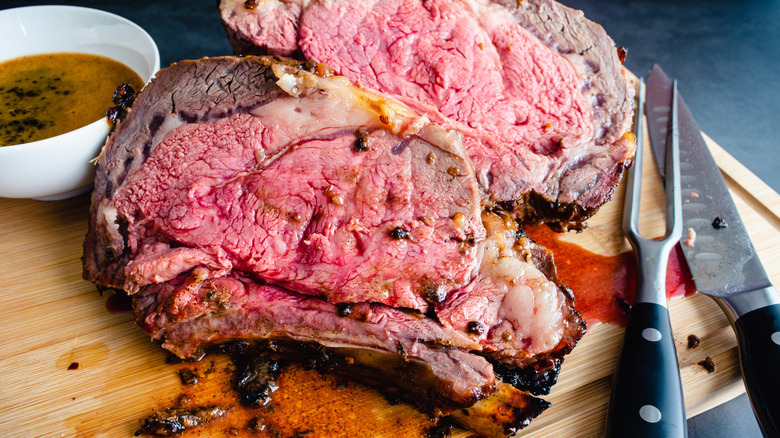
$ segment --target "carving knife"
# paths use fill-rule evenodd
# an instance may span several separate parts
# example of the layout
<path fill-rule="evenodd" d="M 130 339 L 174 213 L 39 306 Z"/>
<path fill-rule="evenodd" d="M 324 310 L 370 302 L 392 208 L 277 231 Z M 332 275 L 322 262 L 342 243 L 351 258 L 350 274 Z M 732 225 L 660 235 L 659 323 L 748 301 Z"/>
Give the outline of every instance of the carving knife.
<path fill-rule="evenodd" d="M 742 375 L 752 407 L 764 436 L 769 437 L 780 437 L 780 296 L 769 280 L 753 246 L 722 176 L 689 109 L 678 93 L 680 174 L 682 186 L 683 212 L 683 236 L 695 237 L 690 245 L 682 245 L 683 253 L 698 291 L 713 298 L 726 314 L 737 336 Z M 672 80 L 655 64 L 648 76 L 646 94 L 647 123 L 659 173 L 664 176 L 664 165 L 667 121 L 671 102 Z"/>

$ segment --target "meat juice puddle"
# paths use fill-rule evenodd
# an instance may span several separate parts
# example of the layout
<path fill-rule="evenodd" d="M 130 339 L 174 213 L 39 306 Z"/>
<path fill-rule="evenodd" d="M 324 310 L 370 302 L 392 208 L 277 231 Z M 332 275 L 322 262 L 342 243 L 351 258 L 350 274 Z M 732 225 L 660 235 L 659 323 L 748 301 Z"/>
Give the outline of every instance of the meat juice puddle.
<path fill-rule="evenodd" d="M 308 370 L 297 364 L 286 364 L 274 381 L 274 388 L 265 401 L 255 406 L 248 406 L 242 403 L 240 394 L 234 388 L 238 365 L 228 354 L 210 354 L 198 362 L 185 362 L 175 365 L 181 381 L 182 391 L 172 405 L 162 407 L 157 416 L 167 423 L 153 433 L 139 429 L 135 436 L 218 437 L 247 436 L 258 437 L 322 437 L 339 436 L 362 437 L 406 437 L 461 436 L 456 431 L 451 435 L 435 433 L 438 429 L 426 415 L 409 406 L 388 401 L 376 390 L 331 374 L 322 374 L 314 370 Z M 182 428 L 170 427 L 174 423 L 182 424 Z"/>
<path fill-rule="evenodd" d="M 126 292 L 122 291 L 113 291 L 106 299 L 105 304 L 106 308 L 109 312 L 113 314 L 124 313 L 132 312 L 132 298 L 128 296 Z"/>
<path fill-rule="evenodd" d="M 529 237 L 552 251 L 558 275 L 563 283 L 574 291 L 575 299 L 575 309 L 584 317 L 589 329 L 601 323 L 610 323 L 623 326 L 627 323 L 628 312 L 633 304 L 635 292 L 636 272 L 635 256 L 632 250 L 613 256 L 605 256 L 593 253 L 575 244 L 561 240 L 560 235 L 543 225 L 525 227 L 524 231 Z M 683 262 L 682 251 L 678 244 L 669 256 L 666 280 L 666 291 L 668 300 L 693 295 L 696 291 L 688 265 Z"/>

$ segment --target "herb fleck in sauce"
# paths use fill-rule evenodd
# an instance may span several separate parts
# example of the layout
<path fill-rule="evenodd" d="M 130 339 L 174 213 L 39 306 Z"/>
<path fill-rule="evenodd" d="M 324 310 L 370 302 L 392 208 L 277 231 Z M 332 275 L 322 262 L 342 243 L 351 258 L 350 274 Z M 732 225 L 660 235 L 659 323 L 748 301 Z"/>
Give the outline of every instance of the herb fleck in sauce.
<path fill-rule="evenodd" d="M 118 84 L 129 83 L 135 90 L 140 90 L 144 82 L 133 70 L 118 62 L 101 56 L 76 53 L 52 53 L 18 58 L 0 63 L 0 146 L 28 143 L 63 134 L 98 120 L 105 116 L 106 110 L 113 106 L 112 95 Z"/>

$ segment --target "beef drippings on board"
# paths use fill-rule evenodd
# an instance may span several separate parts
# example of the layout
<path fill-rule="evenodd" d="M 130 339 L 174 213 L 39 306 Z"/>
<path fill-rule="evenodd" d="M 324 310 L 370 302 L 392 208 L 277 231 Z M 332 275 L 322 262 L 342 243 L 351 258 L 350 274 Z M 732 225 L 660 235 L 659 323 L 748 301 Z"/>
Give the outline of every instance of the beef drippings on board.
<path fill-rule="evenodd" d="M 106 309 L 111 313 L 123 313 L 132 311 L 132 299 L 125 291 L 112 289 L 108 291 L 109 294 L 105 302 Z"/>
<path fill-rule="evenodd" d="M 275 388 L 264 403 L 246 405 L 234 388 L 241 373 L 235 360 L 243 360 L 234 354 L 214 352 L 197 362 L 183 362 L 173 365 L 179 373 L 198 375 L 198 382 L 181 386 L 181 393 L 171 405 L 159 406 L 145 418 L 140 420 L 139 436 L 158 436 L 151 427 L 161 418 L 170 418 L 160 426 L 161 430 L 168 423 L 175 424 L 168 429 L 177 429 L 176 436 L 183 438 L 201 436 L 218 437 L 251 436 L 256 437 L 331 436 L 422 437 L 437 425 L 430 417 L 404 404 L 394 403 L 378 391 L 347 379 L 288 362 L 283 365 L 274 381 Z M 205 412 L 214 407 L 224 411 L 223 415 L 210 417 L 210 421 L 200 421 L 197 426 L 179 429 L 178 414 Z M 267 357 L 264 351 L 249 349 L 241 350 L 243 355 Z M 468 436 L 463 431 L 456 429 L 454 436 Z"/>
<path fill-rule="evenodd" d="M 632 250 L 609 256 L 596 254 L 577 245 L 561 240 L 561 235 L 544 226 L 528 226 L 523 229 L 529 236 L 553 252 L 560 279 L 575 291 L 576 297 L 575 307 L 591 328 L 600 323 L 609 323 L 625 325 L 635 295 L 636 269 L 635 255 Z M 670 254 L 667 267 L 666 284 L 667 299 L 675 299 L 694 294 L 696 290 L 690 270 L 684 260 L 681 248 L 678 244 Z"/>

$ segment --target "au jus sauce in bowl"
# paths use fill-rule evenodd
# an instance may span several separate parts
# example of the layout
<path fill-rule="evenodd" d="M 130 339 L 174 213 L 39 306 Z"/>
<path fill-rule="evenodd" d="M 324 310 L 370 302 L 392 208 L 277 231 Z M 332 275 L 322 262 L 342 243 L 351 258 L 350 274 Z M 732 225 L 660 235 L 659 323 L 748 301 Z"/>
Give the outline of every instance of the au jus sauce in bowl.
<path fill-rule="evenodd" d="M 122 17 L 95 9 L 67 6 L 33 6 L 0 10 L 0 72 L 1 91 L 0 111 L 14 113 L 0 115 L 0 197 L 52 200 L 68 198 L 89 191 L 94 178 L 95 166 L 91 161 L 97 157 L 109 131 L 109 124 L 104 114 L 112 105 L 112 92 L 118 85 L 129 81 L 136 92 L 159 70 L 159 52 L 154 41 L 141 27 Z M 42 68 L 20 74 L 28 80 L 17 83 L 6 68 L 20 58 L 27 69 L 37 63 Z M 107 64 L 132 72 L 129 79 L 125 73 L 102 81 L 95 76 L 104 74 L 97 71 L 99 64 Z M 82 77 L 74 79 L 65 74 L 68 69 L 75 70 Z M 86 100 L 93 100 L 98 110 L 85 109 Z M 7 99 L 26 102 L 20 106 L 6 105 Z M 70 97 L 78 96 L 76 103 Z"/>
<path fill-rule="evenodd" d="M 25 56 L 0 63 L 0 133 L 0 146 L 5 146 L 29 143 L 57 136 L 77 129 L 103 118 L 112 104 L 112 94 L 118 85 L 128 83 L 135 91 L 143 88 L 143 81 L 137 73 L 122 63 L 106 57 L 88 54 L 63 52 Z"/>

